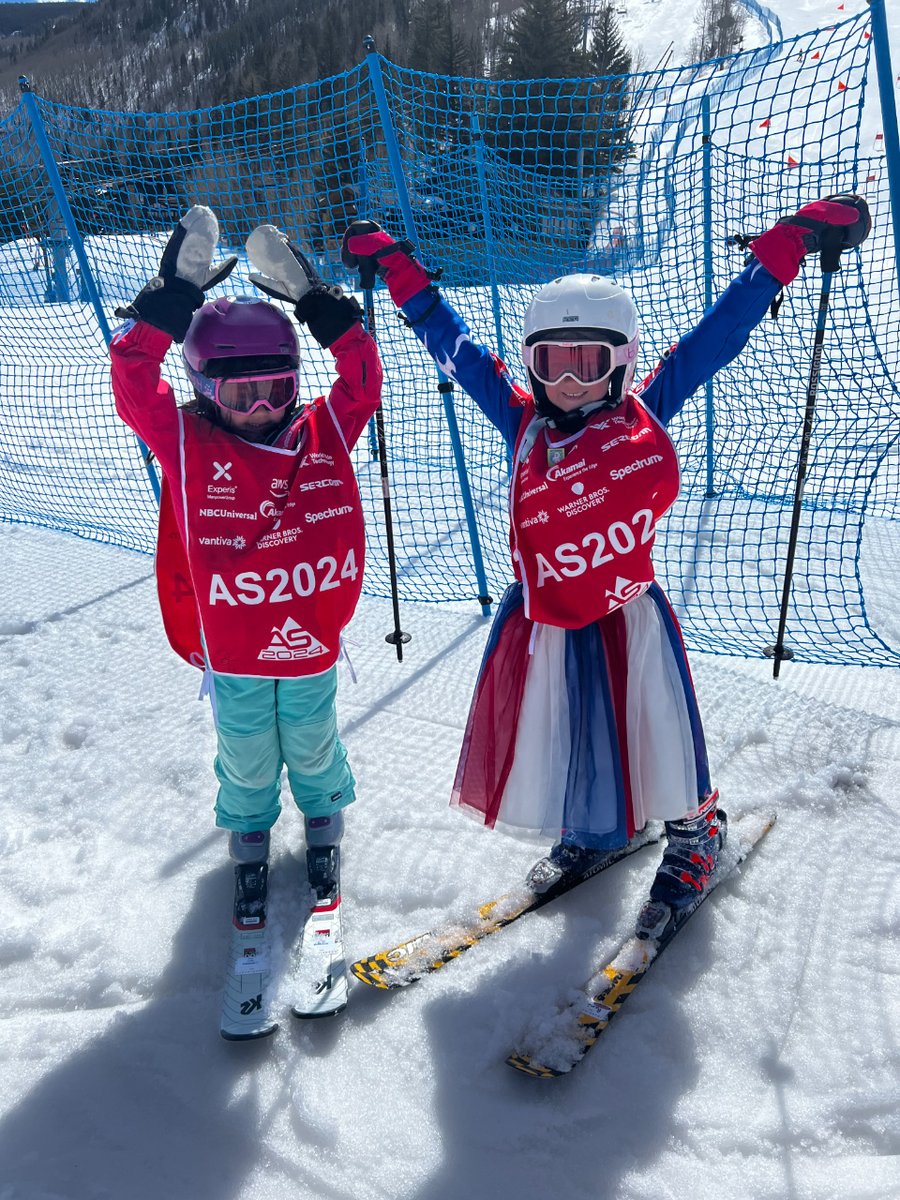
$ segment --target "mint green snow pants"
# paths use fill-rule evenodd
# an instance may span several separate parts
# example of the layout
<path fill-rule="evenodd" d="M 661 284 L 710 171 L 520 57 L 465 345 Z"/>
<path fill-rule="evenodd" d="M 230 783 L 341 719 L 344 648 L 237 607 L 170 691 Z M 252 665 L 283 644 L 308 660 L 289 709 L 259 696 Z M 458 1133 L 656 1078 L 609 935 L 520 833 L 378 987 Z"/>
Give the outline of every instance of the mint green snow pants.
<path fill-rule="evenodd" d="M 226 829 L 247 832 L 271 828 L 280 813 L 280 782 L 282 767 L 287 766 L 289 784 L 296 803 L 306 818 L 333 814 L 355 800 L 355 782 L 347 761 L 346 750 L 338 737 L 336 710 L 337 667 L 323 674 L 295 679 L 270 680 L 213 674 L 210 689 L 219 747 L 214 767 L 220 786 L 216 803 L 216 825 Z"/>

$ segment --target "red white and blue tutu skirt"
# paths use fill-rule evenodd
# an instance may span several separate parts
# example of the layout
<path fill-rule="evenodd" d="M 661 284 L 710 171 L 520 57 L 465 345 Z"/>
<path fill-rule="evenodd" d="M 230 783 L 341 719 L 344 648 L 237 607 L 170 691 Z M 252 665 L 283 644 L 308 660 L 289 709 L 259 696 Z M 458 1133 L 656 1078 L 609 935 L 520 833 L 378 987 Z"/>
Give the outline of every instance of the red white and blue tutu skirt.
<path fill-rule="evenodd" d="M 711 790 L 703 729 L 679 625 L 662 589 L 655 582 L 646 593 L 604 618 L 581 629 L 569 630 L 531 621 L 524 616 L 521 584 L 515 583 L 505 592 L 491 629 L 469 715 L 451 801 L 490 827 L 505 826 L 556 838 L 562 829 L 573 832 L 581 843 L 607 849 L 624 845 L 649 819 L 670 820 L 685 817 Z"/>

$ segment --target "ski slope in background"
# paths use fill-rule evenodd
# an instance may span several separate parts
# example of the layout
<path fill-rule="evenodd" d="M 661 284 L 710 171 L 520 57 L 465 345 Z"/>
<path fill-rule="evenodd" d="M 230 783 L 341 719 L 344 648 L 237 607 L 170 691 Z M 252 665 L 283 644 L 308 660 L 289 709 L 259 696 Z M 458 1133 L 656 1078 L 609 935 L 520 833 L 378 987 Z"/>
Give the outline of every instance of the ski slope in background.
<path fill-rule="evenodd" d="M 786 666 L 777 685 L 767 664 L 693 656 L 717 780 L 734 815 L 763 803 L 778 808 L 779 821 L 751 863 L 697 915 L 578 1072 L 565 1081 L 528 1080 L 502 1065 L 518 1036 L 584 980 L 627 928 L 654 873 L 653 849 L 499 935 L 407 992 L 387 995 L 354 988 L 347 1013 L 329 1022 L 301 1024 L 288 1018 L 289 982 L 282 985 L 283 1028 L 268 1043 L 235 1045 L 218 1038 L 219 983 L 227 949 L 232 884 L 223 834 L 212 827 L 214 737 L 207 705 L 195 702 L 200 675 L 171 655 L 160 627 L 148 558 L 47 531 L 0 524 L 0 895 L 4 989 L 0 1142 L 1 1200 L 459 1200 L 663 1200 L 891 1200 L 900 1194 L 900 950 L 896 933 L 900 919 L 900 681 L 896 672 Z M 541 846 L 482 830 L 446 805 L 466 710 L 487 624 L 456 606 L 404 605 L 402 624 L 414 634 L 401 666 L 383 639 L 391 624 L 389 602 L 365 599 L 349 632 L 359 686 L 341 680 L 340 721 L 359 780 L 359 799 L 346 820 L 344 883 L 348 953 L 358 958 L 517 884 Z M 288 801 L 273 838 L 273 929 L 281 947 L 295 939 L 305 911 L 301 822 Z"/>
<path fill-rule="evenodd" d="M 695 15 L 699 6 L 697 0 L 622 0 L 617 6 L 618 20 L 627 45 L 640 50 L 643 70 L 652 70 L 671 51 L 667 66 L 690 63 L 689 48 L 696 32 Z M 786 40 L 810 30 L 828 27 L 866 10 L 867 5 L 861 0 L 801 0 L 793 4 L 771 0 L 763 6 L 776 13 Z M 863 154 L 875 149 L 875 134 L 883 131 L 877 97 L 877 86 L 873 66 L 872 91 L 861 128 L 860 146 Z M 890 37 L 896 88 L 897 76 L 900 72 L 900 4 L 895 0 L 886 0 L 886 14 Z M 745 21 L 743 49 L 747 50 L 767 45 L 770 41 L 769 28 L 748 14 Z"/>

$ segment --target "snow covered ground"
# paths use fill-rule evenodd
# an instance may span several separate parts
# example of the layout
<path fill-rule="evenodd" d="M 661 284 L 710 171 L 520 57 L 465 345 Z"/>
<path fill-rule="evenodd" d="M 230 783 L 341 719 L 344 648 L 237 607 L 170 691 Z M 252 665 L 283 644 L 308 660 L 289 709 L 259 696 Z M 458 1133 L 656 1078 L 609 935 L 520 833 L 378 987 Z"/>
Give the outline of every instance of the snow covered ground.
<path fill-rule="evenodd" d="M 5 1200 L 362 1200 L 545 1200 L 665 1200 L 890 1200 L 900 1194 L 900 839 L 900 679 L 895 672 L 788 665 L 776 685 L 766 663 L 693 656 L 718 781 L 733 815 L 763 803 L 778 807 L 779 822 L 742 874 L 701 911 L 574 1076 L 558 1081 L 527 1080 L 502 1064 L 529 1026 L 581 982 L 626 929 L 655 866 L 653 849 L 497 936 L 406 992 L 386 995 L 355 987 L 348 1010 L 332 1022 L 301 1024 L 288 1017 L 289 978 L 281 985 L 282 1030 L 265 1044 L 227 1044 L 218 1037 L 218 987 L 227 949 L 231 880 L 222 833 L 213 829 L 212 727 L 207 706 L 195 702 L 199 676 L 168 651 L 158 618 L 149 558 L 44 530 L 0 523 L 0 816 L 3 1003 L 0 1199 Z M 468 909 L 520 880 L 539 847 L 481 829 L 447 807 L 452 772 L 486 624 L 469 606 L 404 605 L 403 624 L 414 634 L 401 667 L 383 640 L 391 622 L 387 601 L 365 599 L 350 630 L 359 683 L 341 682 L 340 721 L 360 783 L 358 803 L 348 815 L 344 880 L 348 949 L 353 958 Z M 305 909 L 300 821 L 288 802 L 274 838 L 273 905 L 279 945 L 294 939 Z"/>

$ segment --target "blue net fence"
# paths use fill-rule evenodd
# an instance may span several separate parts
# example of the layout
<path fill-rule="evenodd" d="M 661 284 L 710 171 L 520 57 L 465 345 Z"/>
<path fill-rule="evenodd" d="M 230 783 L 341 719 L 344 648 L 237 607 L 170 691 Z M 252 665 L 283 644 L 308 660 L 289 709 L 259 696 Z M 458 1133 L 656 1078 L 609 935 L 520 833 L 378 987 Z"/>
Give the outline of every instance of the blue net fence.
<path fill-rule="evenodd" d="M 114 415 L 104 346 L 114 315 L 154 273 L 171 227 L 191 203 L 208 203 L 220 217 L 224 250 L 242 256 L 227 292 L 251 292 L 242 243 L 256 223 L 273 221 L 308 248 L 328 280 L 353 288 L 338 256 L 341 233 L 354 217 L 372 217 L 396 234 L 411 233 L 428 265 L 443 267 L 442 291 L 468 320 L 476 338 L 501 353 L 518 377 L 521 316 L 537 286 L 567 271 L 608 272 L 633 293 L 641 315 L 641 375 L 695 322 L 744 261 L 731 235 L 753 234 L 816 196 L 854 189 L 867 197 L 876 225 L 862 251 L 846 256 L 832 293 L 788 620 L 788 641 L 803 661 L 894 664 L 900 607 L 893 582 L 900 465 L 896 376 L 900 317 L 885 160 L 861 146 L 860 128 L 871 85 L 871 26 L 866 12 L 832 27 L 709 63 L 622 77 L 511 82 L 433 76 L 398 67 L 372 53 L 354 71 L 293 90 L 192 113 L 132 114 L 67 107 L 28 95 L 0 128 L 0 515 L 150 552 L 155 540 L 155 498 L 139 446 Z M 692 399 L 672 428 L 684 474 L 681 499 L 658 533 L 657 567 L 693 647 L 756 656 L 775 639 L 821 276 L 812 264 L 790 289 L 777 320 L 765 320 L 741 358 Z M 401 599 L 457 600 L 500 593 L 510 578 L 506 524 L 507 458 L 503 442 L 466 396 L 438 392 L 439 374 L 378 286 L 374 306 L 386 381 L 384 397 Z M 368 592 L 389 594 L 379 470 L 369 438 L 355 452 L 369 536 Z M 331 379 L 330 358 L 305 342 L 305 394 L 322 394 Z M 189 389 L 174 351 L 165 373 L 185 400 Z"/>

